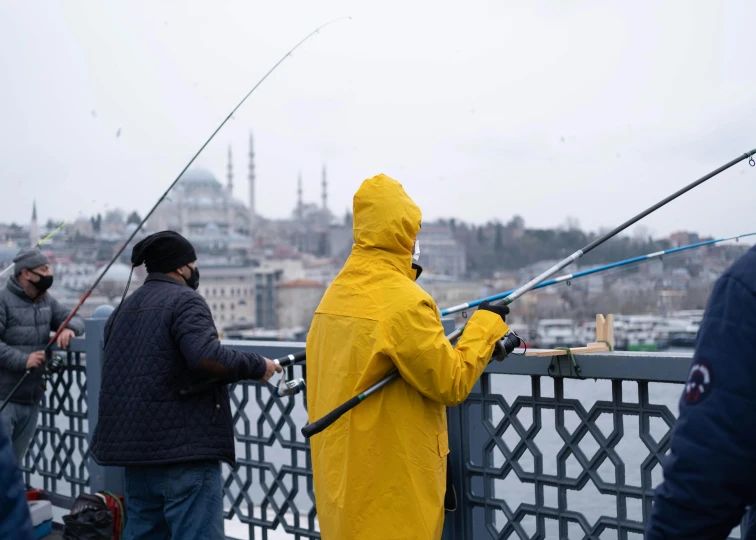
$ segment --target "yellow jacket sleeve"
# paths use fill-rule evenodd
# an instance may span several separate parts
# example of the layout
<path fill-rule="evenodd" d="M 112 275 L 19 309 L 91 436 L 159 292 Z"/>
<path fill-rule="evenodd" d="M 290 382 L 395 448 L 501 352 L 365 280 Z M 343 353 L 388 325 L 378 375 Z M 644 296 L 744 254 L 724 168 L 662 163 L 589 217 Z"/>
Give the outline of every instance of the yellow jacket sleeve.
<path fill-rule="evenodd" d="M 422 299 L 416 309 L 403 309 L 383 323 L 378 336 L 382 353 L 390 357 L 405 381 L 428 398 L 448 406 L 455 406 L 465 400 L 489 362 L 496 342 L 508 332 L 509 328 L 497 314 L 485 311 L 475 311 L 457 344 L 454 348 L 444 334 L 444 330 L 435 307 Z"/>

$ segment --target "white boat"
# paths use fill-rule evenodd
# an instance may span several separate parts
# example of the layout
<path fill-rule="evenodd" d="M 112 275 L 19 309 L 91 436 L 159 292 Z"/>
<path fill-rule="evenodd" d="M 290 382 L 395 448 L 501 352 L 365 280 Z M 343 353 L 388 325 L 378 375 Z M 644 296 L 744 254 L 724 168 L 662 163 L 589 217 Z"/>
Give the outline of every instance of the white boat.
<path fill-rule="evenodd" d="M 668 336 L 668 322 L 665 318 L 654 315 L 632 315 L 627 317 L 625 332 L 625 336 L 627 340 L 627 350 L 637 350 L 648 351 L 663 350 L 669 347 Z"/>
<path fill-rule="evenodd" d="M 543 319 L 538 322 L 536 329 L 533 346 L 537 348 L 550 348 L 564 346 L 574 346 L 577 342 L 577 333 L 575 323 L 570 319 Z"/>
<path fill-rule="evenodd" d="M 703 317 L 703 310 L 686 310 L 670 313 L 667 319 L 669 323 L 669 343 L 671 346 L 684 347 L 694 347 L 696 338 L 701 321 Z"/>

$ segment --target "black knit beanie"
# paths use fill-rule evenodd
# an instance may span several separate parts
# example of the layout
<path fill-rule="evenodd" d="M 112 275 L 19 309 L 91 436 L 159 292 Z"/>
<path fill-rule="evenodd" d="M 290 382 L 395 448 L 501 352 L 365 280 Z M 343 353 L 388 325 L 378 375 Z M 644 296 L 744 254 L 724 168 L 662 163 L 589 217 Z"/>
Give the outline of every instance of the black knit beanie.
<path fill-rule="evenodd" d="M 170 272 L 197 260 L 196 253 L 191 243 L 179 234 L 173 231 L 161 231 L 145 238 L 136 244 L 132 250 L 131 263 L 135 267 L 145 263 L 148 273 L 158 272 L 164 273 Z"/>

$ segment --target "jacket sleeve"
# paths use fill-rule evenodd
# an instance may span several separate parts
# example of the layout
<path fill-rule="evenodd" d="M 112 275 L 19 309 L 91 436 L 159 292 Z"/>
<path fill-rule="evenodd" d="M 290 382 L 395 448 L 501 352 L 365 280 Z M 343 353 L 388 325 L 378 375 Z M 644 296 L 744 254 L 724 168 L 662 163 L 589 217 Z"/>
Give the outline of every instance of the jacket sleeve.
<path fill-rule="evenodd" d="M 647 539 L 684 539 L 692 538 L 725 539 L 740 520 L 747 505 L 751 504 L 756 496 L 756 393 L 756 363 L 752 360 L 756 346 L 756 296 L 735 277 L 723 276 L 714 287 L 709 304 L 700 328 L 690 373 L 680 401 L 680 414 L 671 432 L 671 451 L 663 463 L 664 481 L 656 488 L 653 509 L 647 527 Z"/>
<path fill-rule="evenodd" d="M 0 301 L 0 369 L 19 373 L 24 371 L 26 367 L 26 361 L 28 355 L 6 344 L 4 341 L 7 325 L 7 314 L 5 305 Z"/>
<path fill-rule="evenodd" d="M 33 529 L 22 476 L 14 457 L 10 439 L 6 432 L 2 422 L 0 422 L 0 538 L 12 538 L 22 540 L 30 540 L 34 538 Z"/>
<path fill-rule="evenodd" d="M 235 351 L 222 345 L 215 327 L 210 310 L 205 301 L 199 294 L 192 292 L 180 296 L 175 310 L 171 333 L 181 352 L 190 370 L 215 378 L 221 378 L 230 382 L 247 379 L 259 379 L 264 375 L 266 368 L 264 358 L 257 354 Z"/>
<path fill-rule="evenodd" d="M 383 353 L 391 358 L 404 380 L 428 398 L 448 406 L 455 406 L 466 399 L 490 360 L 496 341 L 502 338 L 509 330 L 503 320 L 494 313 L 477 311 L 473 314 L 456 346 L 452 346 L 446 337 L 436 307 L 423 298 L 413 309 L 402 309 L 379 325 L 379 340 Z"/>
<path fill-rule="evenodd" d="M 67 308 L 55 299 L 51 297 L 51 308 L 52 312 L 51 327 L 52 332 L 56 332 L 70 314 L 72 310 Z M 78 315 L 74 315 L 67 325 L 67 328 L 72 330 L 76 336 L 80 336 L 84 334 L 85 328 L 84 320 Z"/>

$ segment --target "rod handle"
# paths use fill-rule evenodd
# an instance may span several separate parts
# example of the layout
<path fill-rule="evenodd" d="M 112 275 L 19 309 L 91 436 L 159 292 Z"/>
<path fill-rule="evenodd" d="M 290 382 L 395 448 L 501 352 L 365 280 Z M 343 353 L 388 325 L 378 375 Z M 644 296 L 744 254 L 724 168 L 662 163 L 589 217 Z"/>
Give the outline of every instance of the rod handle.
<path fill-rule="evenodd" d="M 287 367 L 294 364 L 302 361 L 306 359 L 306 350 L 303 350 L 297 353 L 292 354 L 273 360 L 283 367 Z"/>
<path fill-rule="evenodd" d="M 360 395 L 358 395 L 353 397 L 335 409 L 316 421 L 305 426 L 301 430 L 302 435 L 306 438 L 310 438 L 312 436 L 321 432 L 337 421 L 341 416 L 356 406 L 361 402 Z"/>

